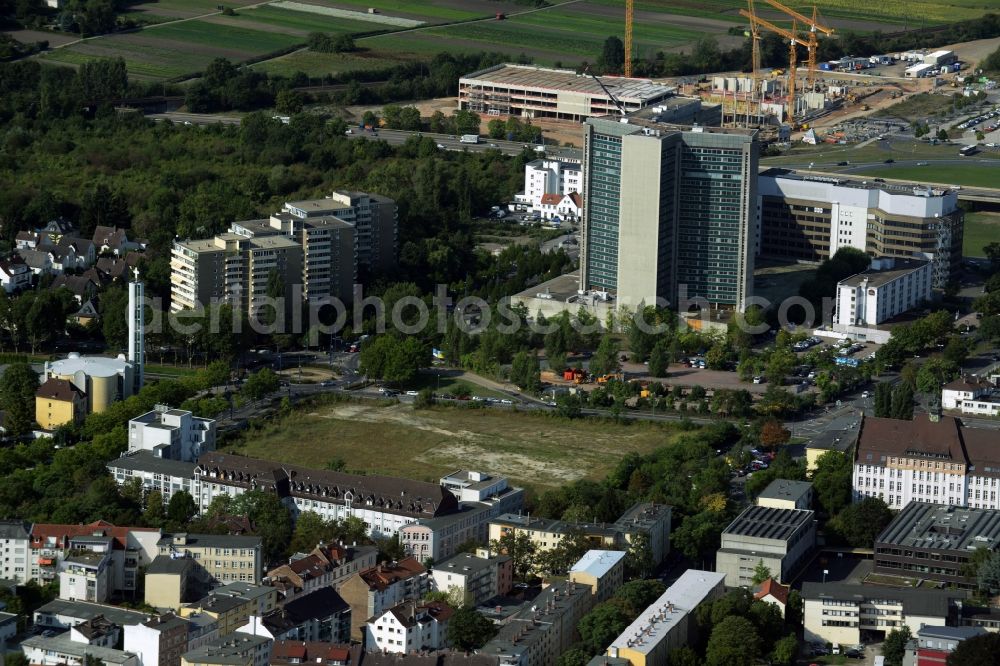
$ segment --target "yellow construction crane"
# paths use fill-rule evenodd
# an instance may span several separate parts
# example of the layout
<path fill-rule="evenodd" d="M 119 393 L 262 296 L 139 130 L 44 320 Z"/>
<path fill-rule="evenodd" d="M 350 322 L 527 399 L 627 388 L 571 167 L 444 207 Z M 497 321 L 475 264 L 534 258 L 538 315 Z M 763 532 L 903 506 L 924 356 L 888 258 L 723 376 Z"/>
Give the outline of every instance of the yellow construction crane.
<path fill-rule="evenodd" d="M 788 97 L 788 116 L 789 122 L 794 128 L 796 74 L 797 64 L 797 45 L 808 48 L 809 43 L 797 36 L 797 26 L 794 20 L 790 31 L 781 28 L 741 8 L 738 13 L 751 21 L 751 25 L 756 24 L 766 29 L 776 33 L 786 38 L 789 44 Z"/>
<path fill-rule="evenodd" d="M 634 9 L 634 0 L 626 0 L 625 5 L 626 9 L 624 51 L 625 51 L 624 68 L 624 76 L 628 78 L 632 76 L 632 51 L 633 31 Z"/>
<path fill-rule="evenodd" d="M 811 92 L 815 91 L 815 82 L 817 67 L 818 31 L 828 36 L 834 33 L 834 29 L 820 24 L 817 20 L 817 7 L 813 7 L 812 19 L 783 4 L 777 0 L 763 0 L 768 4 L 796 20 L 810 26 L 807 49 L 808 57 L 808 65 L 807 84 Z"/>
<path fill-rule="evenodd" d="M 762 95 L 759 82 L 761 65 L 760 44 L 760 30 L 758 24 L 752 19 L 756 18 L 754 0 L 747 0 L 748 4 L 748 12 L 751 16 L 750 29 L 752 44 L 752 79 L 753 85 L 751 99 L 755 95 Z"/>

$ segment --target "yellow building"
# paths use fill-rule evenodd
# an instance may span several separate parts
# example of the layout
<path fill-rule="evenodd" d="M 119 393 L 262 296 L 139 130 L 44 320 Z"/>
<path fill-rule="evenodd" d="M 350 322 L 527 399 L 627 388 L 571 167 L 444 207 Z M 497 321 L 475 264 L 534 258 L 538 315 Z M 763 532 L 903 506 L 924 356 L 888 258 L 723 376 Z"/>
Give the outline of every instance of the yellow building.
<path fill-rule="evenodd" d="M 71 382 L 65 379 L 51 378 L 45 381 L 36 392 L 35 401 L 35 420 L 43 430 L 53 430 L 63 425 L 81 421 L 86 414 L 87 404 L 86 395 Z"/>
<path fill-rule="evenodd" d="M 86 395 L 86 413 L 105 411 L 113 403 L 126 398 L 132 395 L 134 386 L 133 376 L 134 364 L 121 355 L 116 358 L 89 356 L 81 356 L 77 353 L 69 353 L 68 358 L 46 363 L 44 375 L 48 379 L 56 378 L 70 382 Z"/>
<path fill-rule="evenodd" d="M 202 614 L 211 617 L 218 622 L 218 636 L 228 636 L 247 623 L 250 616 L 256 612 L 257 606 L 257 600 L 243 597 L 209 595 L 197 602 L 181 606 L 179 610 L 180 616 L 184 618 L 196 614 Z"/>
<path fill-rule="evenodd" d="M 147 566 L 145 580 L 145 602 L 154 608 L 178 611 L 183 604 L 200 598 L 208 591 L 210 584 L 208 573 L 192 558 L 159 555 Z"/>

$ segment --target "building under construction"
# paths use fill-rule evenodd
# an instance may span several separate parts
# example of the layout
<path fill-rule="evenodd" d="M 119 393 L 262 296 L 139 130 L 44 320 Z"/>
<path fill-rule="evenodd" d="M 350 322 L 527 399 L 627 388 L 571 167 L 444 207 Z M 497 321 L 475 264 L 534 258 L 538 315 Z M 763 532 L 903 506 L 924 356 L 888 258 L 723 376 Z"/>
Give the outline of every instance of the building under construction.
<path fill-rule="evenodd" d="M 629 112 L 660 105 L 676 96 L 676 88 L 657 83 L 647 79 L 602 76 L 603 87 L 589 74 L 578 74 L 574 71 L 513 64 L 502 64 L 475 72 L 459 78 L 459 108 L 488 116 L 513 116 L 529 118 L 555 118 L 580 122 L 590 117 L 617 115 L 619 111 L 615 99 Z M 690 100 L 691 119 L 678 118 L 675 122 L 691 122 L 700 107 L 699 100 Z M 671 106 L 679 106 L 672 100 Z"/>

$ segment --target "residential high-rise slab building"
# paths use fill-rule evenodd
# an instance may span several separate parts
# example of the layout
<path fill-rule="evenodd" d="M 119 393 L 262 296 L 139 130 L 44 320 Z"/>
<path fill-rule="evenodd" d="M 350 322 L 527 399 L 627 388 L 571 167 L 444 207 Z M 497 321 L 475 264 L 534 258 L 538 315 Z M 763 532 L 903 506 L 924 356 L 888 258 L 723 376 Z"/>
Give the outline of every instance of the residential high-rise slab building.
<path fill-rule="evenodd" d="M 175 241 L 172 253 L 172 310 L 193 309 L 216 298 L 238 303 L 251 315 L 261 307 L 258 302 L 268 291 L 260 285 L 260 272 L 278 271 L 287 299 L 297 297 L 318 303 L 332 297 L 345 302 L 352 300 L 354 284 L 368 274 L 389 272 L 395 267 L 397 247 L 397 207 L 392 199 L 374 194 L 335 191 L 324 199 L 286 202 L 281 210 L 264 219 L 233 222 L 229 231 L 212 239 Z"/>
<path fill-rule="evenodd" d="M 585 122 L 584 189 L 584 218 L 581 259 L 581 289 L 630 307 L 662 299 L 676 308 L 683 300 L 696 301 L 703 307 L 743 310 L 751 293 L 756 219 L 756 182 L 759 148 L 755 130 L 679 126 L 660 122 L 655 107 L 620 118 L 591 118 Z"/>

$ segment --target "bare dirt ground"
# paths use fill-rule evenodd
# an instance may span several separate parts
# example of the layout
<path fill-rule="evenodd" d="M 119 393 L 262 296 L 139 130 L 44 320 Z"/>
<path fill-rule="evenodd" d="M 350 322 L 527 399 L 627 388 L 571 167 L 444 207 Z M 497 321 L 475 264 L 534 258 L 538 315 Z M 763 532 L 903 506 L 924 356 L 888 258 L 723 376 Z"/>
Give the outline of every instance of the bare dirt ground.
<path fill-rule="evenodd" d="M 995 51 L 1000 47 L 1000 38 L 992 38 L 942 46 L 939 50 L 951 50 L 955 51 L 961 61 L 968 62 L 977 63 L 982 60 Z"/>

